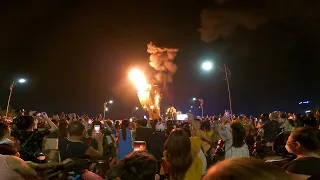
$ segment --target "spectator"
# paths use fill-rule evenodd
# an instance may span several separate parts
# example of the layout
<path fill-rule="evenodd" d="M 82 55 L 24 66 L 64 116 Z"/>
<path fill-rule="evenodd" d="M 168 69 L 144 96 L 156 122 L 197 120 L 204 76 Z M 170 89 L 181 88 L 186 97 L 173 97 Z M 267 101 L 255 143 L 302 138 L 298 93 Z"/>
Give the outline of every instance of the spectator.
<path fill-rule="evenodd" d="M 160 123 L 157 123 L 155 126 L 155 133 L 152 134 L 149 140 L 150 143 L 149 146 L 148 152 L 154 156 L 159 163 L 163 157 L 163 152 L 164 146 L 166 139 L 165 132 L 165 128 L 164 124 Z M 159 166 L 158 166 L 159 168 L 161 167 Z M 160 169 L 157 171 L 158 172 Z"/>
<path fill-rule="evenodd" d="M 43 119 L 49 124 L 51 128 L 50 129 L 46 129 L 42 131 L 34 131 L 35 121 L 35 119 L 31 116 L 21 116 L 18 118 L 14 120 L 17 129 L 13 129 L 11 132 L 11 136 L 14 137 L 19 149 L 20 154 L 22 159 L 26 161 L 30 161 L 35 162 L 44 160 L 46 158 L 43 156 L 37 156 L 34 154 L 42 154 L 42 150 L 43 146 L 44 138 L 48 135 L 53 131 L 57 129 L 56 125 L 51 121 L 45 113 L 42 113 Z"/>
<path fill-rule="evenodd" d="M 218 163 L 209 169 L 207 173 L 202 180 L 287 180 L 289 179 L 285 171 L 278 167 L 271 164 L 266 163 L 260 160 L 255 159 L 243 158 L 231 158 Z"/>
<path fill-rule="evenodd" d="M 304 178 L 306 179 L 310 177 L 316 178 L 314 177 L 320 178 L 320 173 L 318 169 L 320 165 L 320 157 L 319 153 L 320 147 L 320 131 L 316 128 L 305 128 L 301 127 L 294 130 L 290 135 L 287 141 L 286 146 L 287 152 L 297 155 L 297 159 L 293 160 L 288 164 L 284 166 L 284 169 L 292 175 L 296 177 Z"/>
<path fill-rule="evenodd" d="M 201 137 L 203 142 L 202 145 L 202 149 L 203 151 L 206 155 L 207 159 L 206 159 L 208 168 L 211 164 L 211 157 L 212 157 L 211 153 L 211 149 L 212 139 L 213 131 L 211 130 L 210 121 L 208 120 L 203 121 L 201 125 L 201 122 L 199 120 L 195 119 L 196 125 L 195 129 L 196 128 L 200 129 L 200 126 L 202 126 L 201 130 L 200 131 Z"/>
<path fill-rule="evenodd" d="M 116 151 L 116 131 L 113 127 L 112 121 L 108 120 L 109 121 L 106 121 L 108 127 L 105 135 L 105 139 L 104 141 L 107 148 L 106 154 L 107 153 L 109 158 L 111 158 L 110 163 L 111 165 L 115 163 L 116 161 L 117 156 Z"/>
<path fill-rule="evenodd" d="M 81 158 L 79 159 L 90 157 L 98 157 L 102 156 L 103 152 L 103 148 L 102 144 L 103 138 L 103 133 L 97 134 L 94 133 L 93 137 L 97 140 L 98 144 L 98 151 L 94 150 L 93 148 L 88 145 L 83 143 L 82 141 L 84 138 L 86 133 L 84 124 L 79 121 L 74 121 L 69 124 L 68 129 L 68 130 L 70 137 L 69 139 L 65 138 L 60 138 L 59 141 L 59 149 L 61 160 L 64 160 L 68 158 Z"/>
<path fill-rule="evenodd" d="M 166 136 L 170 136 L 169 135 L 174 128 L 173 125 L 174 127 L 173 122 L 172 120 L 168 120 L 166 123 L 166 134 L 165 132 Z"/>
<path fill-rule="evenodd" d="M 137 121 L 137 125 L 138 125 L 135 131 L 135 141 L 145 141 L 147 145 L 147 150 L 148 150 L 150 145 L 149 144 L 149 139 L 151 136 L 153 132 L 153 130 L 152 129 L 147 127 L 147 120 L 142 120 L 144 119 Z"/>
<path fill-rule="evenodd" d="M 126 156 L 122 159 L 113 167 L 109 170 L 107 172 L 107 178 L 110 179 L 131 180 L 157 180 L 156 176 L 157 168 L 157 162 L 155 158 L 151 155 L 145 152 L 132 152 L 132 153 Z"/>
<path fill-rule="evenodd" d="M 1 180 L 22 180 L 30 178 L 31 179 L 36 179 L 37 177 L 37 172 L 29 166 L 28 165 L 28 164 L 18 157 L 11 155 L 4 155 L 0 154 L 0 170 L 1 168 L 0 174 Z"/>
<path fill-rule="evenodd" d="M 67 120 L 66 119 L 63 119 L 59 120 L 58 134 L 58 138 L 64 137 L 67 138 L 69 137 L 68 130 L 68 124 L 69 124 Z"/>
<path fill-rule="evenodd" d="M 286 114 L 284 112 L 280 112 L 279 114 L 279 118 L 278 121 L 280 125 L 280 128 L 284 130 L 283 131 L 286 133 L 289 133 L 293 131 L 295 127 L 294 123 L 293 121 L 286 118 Z"/>
<path fill-rule="evenodd" d="M 307 116 L 304 120 L 304 126 L 306 127 L 310 127 L 317 128 L 317 126 L 316 117 L 312 116 Z"/>
<path fill-rule="evenodd" d="M 280 125 L 276 119 L 277 119 L 277 117 L 275 113 L 270 113 L 269 118 L 267 114 L 263 114 L 261 115 L 262 127 L 261 125 L 262 133 L 262 139 L 266 141 L 268 143 L 266 144 L 269 148 L 270 146 L 273 151 L 274 143 L 274 142 L 276 138 L 280 131 Z"/>
<path fill-rule="evenodd" d="M 194 128 L 196 137 L 194 139 L 198 140 L 197 146 L 191 145 L 191 139 L 189 139 L 189 135 L 182 129 L 178 128 L 173 130 L 172 130 L 165 144 L 164 149 L 164 160 L 168 163 L 170 179 L 181 180 L 196 180 L 201 179 L 202 175 L 202 163 L 201 159 L 197 155 L 199 150 L 202 142 L 200 138 L 201 137 L 199 129 Z M 195 127 L 195 123 L 193 119 L 189 118 L 190 123 Z M 194 148 L 197 147 L 197 149 Z"/>
<path fill-rule="evenodd" d="M 182 126 L 183 130 L 185 130 L 189 136 L 189 138 L 191 142 L 192 150 L 197 153 L 198 158 L 201 160 L 202 164 L 202 175 L 204 175 L 205 174 L 207 169 L 206 170 L 207 164 L 207 158 L 204 153 L 202 147 L 203 144 L 201 138 L 198 136 L 191 136 L 191 134 L 192 134 L 190 129 L 189 124 L 185 124 Z M 198 125 L 196 125 L 191 128 L 196 129 L 198 130 L 196 131 L 200 131 L 200 129 Z M 201 136 L 201 133 L 200 134 Z"/>
<path fill-rule="evenodd" d="M 50 132 L 50 133 L 46 138 L 45 146 L 45 150 L 48 150 L 49 152 L 49 162 L 56 161 L 56 156 L 58 149 L 58 134 L 59 130 L 57 129 L 53 130 L 55 131 Z M 59 126 L 59 121 L 58 116 L 55 116 L 55 119 L 52 119 L 52 121 L 58 128 Z"/>
<path fill-rule="evenodd" d="M 117 160 L 119 161 L 127 155 L 131 153 L 133 150 L 132 146 L 133 142 L 132 135 L 132 131 L 128 129 L 129 125 L 129 121 L 125 120 L 123 120 L 121 124 L 121 130 L 119 132 L 119 138 L 118 155 Z"/>
<path fill-rule="evenodd" d="M 236 122 L 231 124 L 231 131 L 226 128 L 224 127 L 226 126 L 220 126 L 219 134 L 223 141 L 225 141 L 225 159 L 231 158 L 234 157 L 250 157 L 249 152 L 249 150 L 247 144 L 245 143 L 245 139 L 246 133 L 245 135 L 245 130 L 242 124 Z"/>
<path fill-rule="evenodd" d="M 4 124 L 6 123 L 0 122 L 0 144 L 8 144 L 12 145 L 14 144 L 12 140 L 8 139 L 11 138 L 10 134 L 10 130 L 8 126 L 9 125 Z"/>

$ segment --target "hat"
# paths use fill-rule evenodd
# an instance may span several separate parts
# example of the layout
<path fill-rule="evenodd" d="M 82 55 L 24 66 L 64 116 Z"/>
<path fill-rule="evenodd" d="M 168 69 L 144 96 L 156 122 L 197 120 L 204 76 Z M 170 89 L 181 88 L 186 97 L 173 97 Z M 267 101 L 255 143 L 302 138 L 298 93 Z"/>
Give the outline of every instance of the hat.
<path fill-rule="evenodd" d="M 165 128 L 164 124 L 161 123 L 157 123 L 155 127 L 156 132 L 157 131 L 162 132 L 166 129 Z"/>

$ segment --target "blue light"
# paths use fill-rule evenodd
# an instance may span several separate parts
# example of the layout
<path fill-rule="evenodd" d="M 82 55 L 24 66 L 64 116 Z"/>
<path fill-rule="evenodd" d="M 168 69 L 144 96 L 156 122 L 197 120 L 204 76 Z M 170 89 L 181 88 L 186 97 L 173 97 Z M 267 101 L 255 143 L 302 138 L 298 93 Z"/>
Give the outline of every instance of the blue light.
<path fill-rule="evenodd" d="M 298 105 L 305 104 L 309 104 L 309 101 L 303 101 L 298 103 L 300 104 Z"/>

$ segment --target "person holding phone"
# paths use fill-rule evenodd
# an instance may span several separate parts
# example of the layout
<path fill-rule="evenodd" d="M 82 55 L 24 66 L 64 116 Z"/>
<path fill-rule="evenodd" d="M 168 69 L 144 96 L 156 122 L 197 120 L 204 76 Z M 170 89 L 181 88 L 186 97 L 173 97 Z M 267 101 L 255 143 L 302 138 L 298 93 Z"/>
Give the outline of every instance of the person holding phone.
<path fill-rule="evenodd" d="M 117 160 L 119 161 L 127 155 L 131 153 L 133 150 L 132 146 L 133 144 L 132 131 L 128 128 L 129 126 L 129 121 L 127 120 L 122 120 L 121 126 L 121 130 L 119 132 L 119 140 L 118 153 Z"/>
<path fill-rule="evenodd" d="M 81 141 L 85 138 L 86 130 L 84 124 L 79 121 L 74 121 L 70 123 L 68 127 L 68 131 L 70 136 L 68 139 L 63 137 L 59 139 L 59 149 L 61 160 L 64 160 L 68 158 L 77 158 L 81 159 L 92 158 L 101 157 L 103 154 L 103 133 L 98 133 L 100 134 L 93 133 L 91 137 L 97 141 L 97 150 L 96 150 L 92 147 L 89 145 Z"/>

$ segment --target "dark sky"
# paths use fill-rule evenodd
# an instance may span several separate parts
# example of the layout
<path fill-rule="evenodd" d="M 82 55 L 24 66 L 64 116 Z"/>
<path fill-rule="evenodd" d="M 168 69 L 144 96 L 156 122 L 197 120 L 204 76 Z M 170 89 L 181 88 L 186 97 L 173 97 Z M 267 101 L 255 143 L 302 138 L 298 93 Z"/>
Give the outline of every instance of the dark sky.
<path fill-rule="evenodd" d="M 179 68 L 173 76 L 173 82 L 164 93 L 162 108 L 166 109 L 170 103 L 185 112 L 191 104 L 190 100 L 193 96 L 205 99 L 205 113 L 221 112 L 228 108 L 227 89 L 223 74 L 218 68 L 211 72 L 201 72 L 200 66 L 204 59 L 214 60 L 218 65 L 227 64 L 232 73 L 230 80 L 234 112 L 240 113 L 257 113 L 275 110 L 292 110 L 300 100 L 310 100 L 316 105 L 320 103 L 318 77 L 320 42 L 320 20 L 318 14 L 308 7 L 320 7 L 315 0 L 272 1 L 281 3 L 260 3 L 254 1 L 220 0 L 221 4 L 210 1 L 141 1 L 133 3 L 111 3 L 116 1 L 101 1 L 97 4 L 92 1 L 54 1 L 41 0 L 28 2 L 0 1 L 0 57 L 1 61 L 0 80 L 0 106 L 6 107 L 9 84 L 17 77 L 28 77 L 28 84 L 20 84 L 15 87 L 12 102 L 13 108 L 53 112 L 87 112 L 93 115 L 103 112 L 102 105 L 105 100 L 113 99 L 115 103 L 110 107 L 109 118 L 123 118 L 131 115 L 131 109 L 139 104 L 134 90 L 128 80 L 127 74 L 131 67 L 142 67 L 149 73 L 149 55 L 146 51 L 146 45 L 151 41 L 158 46 L 180 48 L 178 54 L 174 61 Z M 200 17 L 201 11 L 212 6 L 211 10 L 223 14 L 213 19 L 222 19 L 222 28 L 215 29 L 218 37 L 206 42 L 202 41 L 199 31 L 201 24 Z M 253 17 L 261 17 L 262 21 L 251 27 L 250 22 L 245 20 Z M 298 2 L 300 9 L 291 2 Z M 245 15 L 238 15 L 245 11 Z"/>

